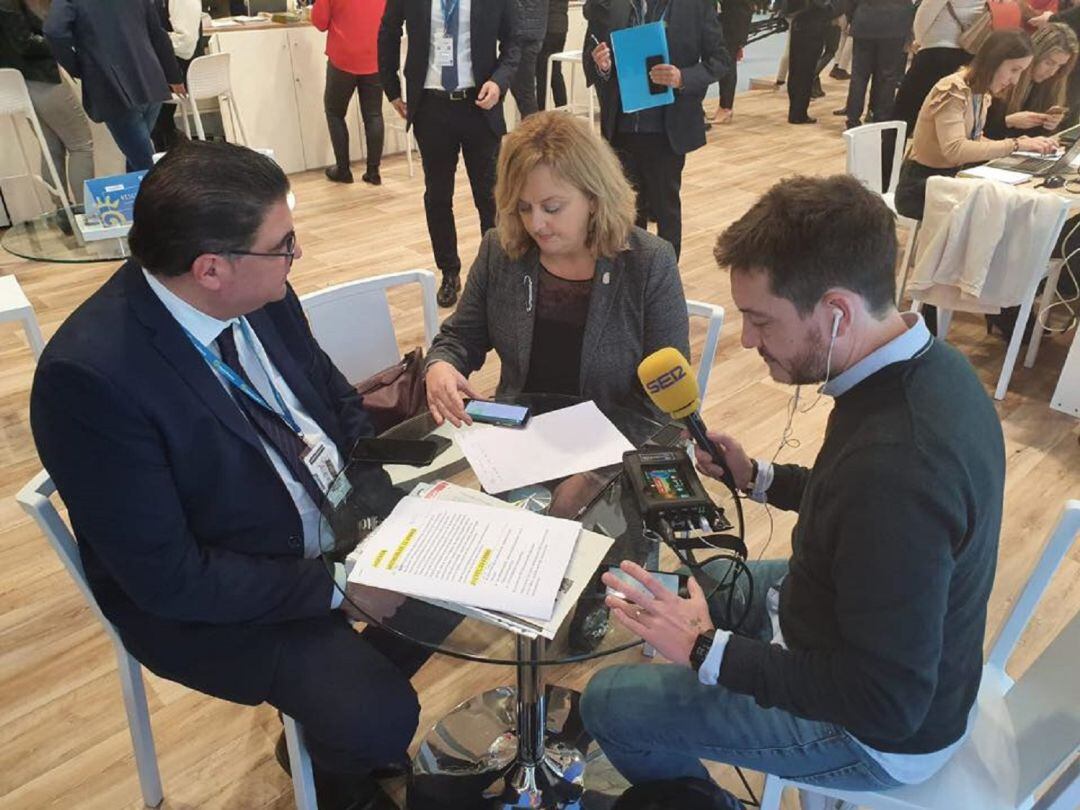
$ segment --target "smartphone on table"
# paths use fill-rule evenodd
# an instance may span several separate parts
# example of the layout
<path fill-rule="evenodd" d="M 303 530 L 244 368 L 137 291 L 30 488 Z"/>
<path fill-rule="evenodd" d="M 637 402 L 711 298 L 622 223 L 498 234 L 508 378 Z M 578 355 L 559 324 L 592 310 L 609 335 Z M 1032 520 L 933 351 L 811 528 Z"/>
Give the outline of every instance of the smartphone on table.
<path fill-rule="evenodd" d="M 688 584 L 688 578 L 687 574 L 682 574 L 649 570 L 650 574 L 659 581 L 664 588 L 681 597 L 685 598 L 689 597 Z M 621 581 L 642 591 L 647 590 L 640 583 L 616 565 L 608 566 L 608 572 L 614 575 Z M 621 598 L 625 598 L 625 593 L 607 586 L 606 593 Z"/>
<path fill-rule="evenodd" d="M 434 435 L 422 440 L 415 440 L 371 437 L 359 439 L 352 450 L 351 461 L 366 461 L 384 464 L 397 464 L 420 467 L 429 466 L 439 454 L 452 445 L 451 440 L 442 436 Z"/>
<path fill-rule="evenodd" d="M 531 415 L 530 409 L 525 406 L 482 400 L 473 399 L 466 404 L 465 411 L 471 418 L 475 422 L 505 427 L 522 428 L 527 424 Z"/>

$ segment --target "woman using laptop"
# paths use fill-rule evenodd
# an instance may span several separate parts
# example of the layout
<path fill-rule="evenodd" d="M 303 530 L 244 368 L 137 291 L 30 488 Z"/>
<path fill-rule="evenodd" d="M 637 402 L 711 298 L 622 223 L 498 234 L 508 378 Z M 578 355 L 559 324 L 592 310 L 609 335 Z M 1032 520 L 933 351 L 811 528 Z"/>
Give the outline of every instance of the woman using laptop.
<path fill-rule="evenodd" d="M 969 65 L 942 79 L 934 86 L 921 107 L 916 123 L 911 147 L 902 165 L 895 195 L 896 211 L 902 215 L 917 220 L 922 220 L 927 178 L 937 175 L 955 176 L 962 168 L 1005 156 L 1019 150 L 1048 154 L 1058 147 L 1051 138 L 1023 135 L 998 139 L 988 138 L 984 130 L 992 98 L 1006 96 L 1032 64 L 1033 52 L 1030 36 L 1019 30 L 994 31 L 985 41 Z"/>
<path fill-rule="evenodd" d="M 986 135 L 991 138 L 1003 138 L 1024 135 L 1050 135 L 1058 129 L 1067 111 L 1066 102 L 1067 84 L 1076 64 L 1080 46 L 1076 35 L 1070 27 L 1062 23 L 1049 23 L 1032 35 L 1033 62 L 1006 97 L 995 97 L 987 118 Z"/>
<path fill-rule="evenodd" d="M 498 226 L 485 234 L 455 313 L 444 322 L 428 357 L 426 380 L 428 405 L 436 422 L 469 423 L 463 399 L 478 398 L 467 379 L 494 349 L 502 364 L 497 394 L 538 393 L 567 394 L 653 413 L 635 372 L 640 361 L 656 350 L 670 345 L 688 355 L 688 315 L 675 254 L 670 243 L 635 226 L 634 194 L 613 151 L 582 119 L 565 112 L 549 111 L 531 115 L 503 139 L 498 161 L 495 194 Z"/>

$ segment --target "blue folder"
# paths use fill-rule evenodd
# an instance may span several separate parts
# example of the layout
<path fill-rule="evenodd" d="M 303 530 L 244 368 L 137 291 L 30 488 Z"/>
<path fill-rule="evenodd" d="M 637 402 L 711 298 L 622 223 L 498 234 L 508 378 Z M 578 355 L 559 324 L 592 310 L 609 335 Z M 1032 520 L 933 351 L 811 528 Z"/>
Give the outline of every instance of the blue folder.
<path fill-rule="evenodd" d="M 630 113 L 645 109 L 667 105 L 674 103 L 674 91 L 669 87 L 662 93 L 652 94 L 650 90 L 646 62 L 650 57 L 661 56 L 663 64 L 670 64 L 668 46 L 663 22 L 657 22 L 614 31 L 611 35 L 612 45 L 621 98 L 623 113 Z"/>

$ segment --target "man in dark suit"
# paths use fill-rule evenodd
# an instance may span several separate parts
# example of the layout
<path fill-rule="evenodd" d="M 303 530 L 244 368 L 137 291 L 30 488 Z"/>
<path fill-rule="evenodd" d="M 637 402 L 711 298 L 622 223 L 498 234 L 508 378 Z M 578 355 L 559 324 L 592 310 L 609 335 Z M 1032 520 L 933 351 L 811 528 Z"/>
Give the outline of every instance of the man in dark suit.
<path fill-rule="evenodd" d="M 243 704 L 269 703 L 301 722 L 314 764 L 320 809 L 380 807 L 383 796 L 369 774 L 375 768 L 403 762 L 418 721 L 418 702 L 408 679 L 427 656 L 413 647 L 395 647 L 385 630 L 355 633 L 349 621 L 365 615 L 378 620 L 394 613 L 402 597 L 346 582 L 345 567 L 318 559 L 322 549 L 349 540 L 327 505 L 332 500 L 354 515 L 385 517 L 400 495 L 379 466 L 351 466 L 349 487 L 327 487 L 333 472 L 309 461 L 319 452 L 339 471 L 355 439 L 374 433 L 360 398 L 316 343 L 286 276 L 301 254 L 286 199 L 289 181 L 273 161 L 241 146 L 196 141 L 177 145 L 146 175 L 136 201 L 130 241 L 133 257 L 67 319 L 49 343 L 39 363 L 31 395 L 31 425 L 40 456 L 68 509 L 89 583 L 102 612 L 116 627 L 127 649 L 153 672 L 211 695 Z"/>
<path fill-rule="evenodd" d="M 379 72 L 384 91 L 397 112 L 414 128 L 425 174 L 425 212 L 436 264 L 443 276 L 437 297 L 440 307 L 453 306 L 461 288 L 457 235 L 453 215 L 454 181 L 459 152 L 463 155 L 482 232 L 495 226 L 494 182 L 499 138 L 506 132 L 502 100 L 519 66 L 518 0 L 388 0 L 378 36 Z M 404 70 L 407 105 L 398 75 L 403 24 L 407 32 L 409 44 Z"/>
<path fill-rule="evenodd" d="M 705 145 L 705 128 L 701 105 L 709 85 L 720 80 L 731 68 L 731 59 L 726 49 L 713 0 L 588 0 L 585 10 L 588 26 L 586 37 L 584 67 L 588 83 L 597 87 L 601 110 L 601 133 L 614 147 L 637 194 L 637 225 L 645 228 L 649 217 L 657 221 L 657 234 L 670 242 L 679 256 L 681 248 L 681 177 L 686 154 Z M 649 72 L 650 81 L 674 89 L 675 103 L 634 113 L 624 113 L 610 43 L 610 31 L 661 21 L 666 25 L 670 64 L 654 65 Z"/>
<path fill-rule="evenodd" d="M 56 59 L 72 76 L 81 80 L 84 106 L 91 120 L 105 124 L 125 157 L 128 171 L 149 169 L 152 164 L 153 148 L 150 135 L 162 103 L 174 93 L 186 95 L 181 71 L 168 35 L 162 27 L 152 0 L 53 0 L 43 31 Z"/>

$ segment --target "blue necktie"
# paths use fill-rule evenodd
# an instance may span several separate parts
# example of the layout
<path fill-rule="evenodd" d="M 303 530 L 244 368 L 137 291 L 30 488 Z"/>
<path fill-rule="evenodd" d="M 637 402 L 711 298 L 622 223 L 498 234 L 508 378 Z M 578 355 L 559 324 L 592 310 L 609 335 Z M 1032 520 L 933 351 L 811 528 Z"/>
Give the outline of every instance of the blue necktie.
<path fill-rule="evenodd" d="M 450 94 L 458 89 L 458 24 L 460 0 L 452 0 L 449 9 L 445 0 L 439 0 L 442 4 L 444 19 L 444 33 L 449 34 L 452 40 L 454 57 L 452 66 L 443 66 L 441 79 L 444 89 Z"/>

